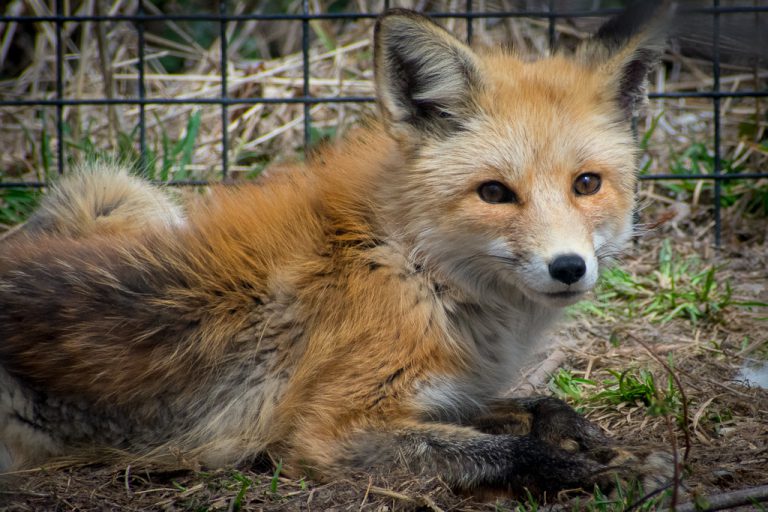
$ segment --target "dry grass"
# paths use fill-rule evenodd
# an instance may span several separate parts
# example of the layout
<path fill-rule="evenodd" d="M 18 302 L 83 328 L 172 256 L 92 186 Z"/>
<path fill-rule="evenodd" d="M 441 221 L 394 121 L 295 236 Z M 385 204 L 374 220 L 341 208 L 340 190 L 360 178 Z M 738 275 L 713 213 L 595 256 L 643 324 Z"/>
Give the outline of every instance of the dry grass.
<path fill-rule="evenodd" d="M 603 383 L 611 378 L 611 371 L 646 371 L 653 375 L 660 398 L 683 390 L 686 399 L 684 424 L 680 406 L 656 416 L 643 401 L 614 403 L 598 399 L 573 400 L 592 420 L 621 441 L 650 440 L 682 451 L 689 442 L 688 472 L 680 500 L 765 484 L 768 465 L 768 392 L 738 380 L 738 371 L 748 359 L 765 360 L 768 355 L 766 309 L 729 306 L 717 320 L 694 324 L 680 318 L 661 324 L 644 316 L 604 318 L 579 314 L 556 336 L 560 347 L 524 379 L 517 393 L 550 392 L 550 376 L 562 367 L 575 377 Z M 373 481 L 364 476 L 323 485 L 275 478 L 271 464 L 259 467 L 223 469 L 208 473 L 123 466 L 76 466 L 41 468 L 19 476 L 0 493 L 0 507 L 9 510 L 138 510 L 157 509 L 180 510 L 332 510 L 491 510 L 516 506 L 513 502 L 481 503 L 452 494 L 441 482 L 401 479 Z M 718 263 L 717 282 L 731 282 L 735 299 L 768 302 L 768 228 L 768 181 L 725 184 L 725 251 L 712 250 L 711 184 L 642 182 L 640 195 L 644 203 L 643 224 L 663 226 L 632 248 L 622 267 L 640 276 L 657 271 L 661 238 L 671 240 L 677 252 Z M 302 96 L 301 23 L 251 21 L 227 25 L 230 54 L 227 95 L 234 98 Z M 147 26 L 147 97 L 217 98 L 221 92 L 218 26 L 203 28 L 201 24 L 160 22 Z M 135 98 L 137 33 L 129 23 L 65 24 L 64 98 Z M 156 178 L 215 178 L 220 175 L 222 126 L 219 106 L 147 105 L 147 144 L 156 157 Z M 647 116 L 639 121 L 639 134 L 648 134 L 642 165 L 650 172 L 710 170 L 713 123 L 711 99 L 652 100 Z M 296 105 L 230 106 L 228 122 L 230 168 L 235 178 L 252 177 L 277 158 L 298 158 L 303 144 L 303 107 Z M 353 21 L 311 21 L 311 95 L 316 96 L 373 95 L 369 20 Z M 51 23 L 33 26 L 0 24 L 0 98 L 55 98 L 55 32 Z M 42 180 L 56 169 L 55 108 L 0 107 L 0 180 Z M 136 157 L 138 108 L 134 106 L 78 106 L 64 108 L 66 158 L 77 159 L 96 148 Z M 765 99 L 724 99 L 721 104 L 723 168 L 733 172 L 758 172 L 767 166 Z M 478 42 L 512 41 L 514 45 L 544 52 L 547 44 L 546 22 L 508 19 L 473 22 Z M 666 71 L 651 78 L 656 91 L 705 91 L 711 86 L 711 62 L 673 53 L 667 57 Z M 340 134 L 372 110 L 372 104 L 318 104 L 310 108 L 315 137 Z M 748 63 L 723 65 L 722 89 L 735 91 L 765 88 L 768 71 Z M 559 20 L 557 28 L 560 41 L 568 45 L 588 35 L 590 20 Z M 136 0 L 112 3 L 82 2 L 73 13 L 133 13 Z M 7 12 L 47 15 L 51 8 L 40 2 L 15 0 L 6 5 Z M 438 10 L 459 10 L 465 2 L 410 2 Z M 349 1 L 347 9 L 369 12 L 380 5 Z M 445 20 L 453 32 L 462 35 L 467 24 L 460 20 Z M 195 111 L 200 115 L 197 135 L 188 134 Z M 672 365 L 678 381 L 669 390 L 667 365 Z M 240 1 L 230 7 L 236 13 L 254 10 Z M 186 148 L 173 155 L 172 147 L 186 140 L 192 143 Z M 148 12 L 157 12 L 156 4 L 145 0 Z M 0 209 L 9 202 L 8 196 L 0 195 Z M 704 153 L 690 153 L 698 145 L 704 146 Z M 165 164 L 168 176 L 158 174 Z M 477 11 L 488 5 L 475 2 Z"/>
<path fill-rule="evenodd" d="M 217 22 L 149 22 L 146 35 L 146 97 L 153 98 L 213 99 L 221 96 L 221 60 Z M 291 98 L 303 95 L 300 21 L 228 23 L 229 58 L 227 95 L 231 98 Z M 124 99 L 137 97 L 137 32 L 130 22 L 104 23 L 64 23 L 62 32 L 65 56 L 62 97 Z M 317 97 L 373 95 L 370 36 L 372 20 L 315 20 L 310 23 L 310 95 Z M 303 107 L 299 105 L 256 105 L 231 106 L 226 128 L 230 138 L 229 155 L 233 172 L 249 175 L 277 156 L 294 157 L 303 144 Z M 56 35 L 53 23 L 28 24 L 0 24 L 3 41 L 0 49 L 0 98 L 49 99 L 56 98 Z M 201 121 L 189 163 L 184 171 L 176 161 L 173 170 L 182 178 L 214 178 L 221 172 L 221 108 L 214 105 L 151 105 L 146 106 L 148 148 L 159 161 L 164 154 L 163 137 L 173 143 L 183 139 L 192 113 L 200 111 Z M 3 107 L 0 111 L 0 138 L 8 149 L 0 154 L 0 167 L 5 178 L 40 178 L 56 166 L 56 107 Z M 648 153 L 649 171 L 664 172 L 671 152 L 712 139 L 712 102 L 708 98 L 654 100 L 646 117 L 640 120 L 640 134 L 654 128 Z M 136 154 L 138 106 L 81 106 L 64 106 L 66 159 L 81 159 L 91 148 Z M 748 98 L 722 100 L 723 159 L 746 164 L 751 169 L 764 168 L 768 155 L 761 144 L 766 129 L 764 100 Z M 543 54 L 547 47 L 547 28 L 545 20 L 479 19 L 473 23 L 475 41 L 485 45 L 504 41 L 525 52 Z M 666 71 L 651 78 L 656 92 L 705 91 L 711 87 L 711 62 L 671 53 Z M 309 108 L 316 136 L 339 134 L 372 110 L 372 104 L 326 103 Z M 747 61 L 742 64 L 723 64 L 722 89 L 732 91 L 764 88 L 768 71 Z M 563 19 L 558 22 L 558 41 L 566 47 L 588 36 L 596 21 L 591 19 Z M 71 14 L 83 15 L 135 13 L 136 0 L 103 5 L 93 1 L 71 6 Z M 6 12 L 50 16 L 51 8 L 41 2 L 16 0 L 9 3 Z M 463 2 L 405 1 L 397 5 L 455 11 L 463 8 Z M 378 10 L 380 2 L 350 2 L 346 9 L 367 12 Z M 442 22 L 460 37 L 467 31 L 465 20 L 447 19 Z M 504 2 L 476 2 L 476 10 L 508 8 Z M 246 2 L 234 2 L 230 9 L 233 14 L 254 11 Z M 648 194 L 670 197 L 656 185 L 648 185 Z M 145 1 L 146 12 L 161 13 L 155 2 Z M 298 10 L 301 3 L 284 1 L 277 3 Z M 178 6 L 161 4 L 171 11 L 188 12 Z M 206 13 L 203 5 L 195 9 Z"/>

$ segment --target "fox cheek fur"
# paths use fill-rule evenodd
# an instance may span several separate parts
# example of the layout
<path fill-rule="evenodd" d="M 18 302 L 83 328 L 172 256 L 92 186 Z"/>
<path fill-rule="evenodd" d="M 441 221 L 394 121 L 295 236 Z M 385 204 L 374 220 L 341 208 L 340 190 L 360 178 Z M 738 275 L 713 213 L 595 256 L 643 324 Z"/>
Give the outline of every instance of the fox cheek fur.
<path fill-rule="evenodd" d="M 599 430 L 559 400 L 500 398 L 563 306 L 579 298 L 594 285 L 600 267 L 629 235 L 633 204 L 635 150 L 627 118 L 643 103 L 645 76 L 661 50 L 657 2 L 638 2 L 571 53 L 529 62 L 499 50 L 474 51 L 424 16 L 394 9 L 379 17 L 375 31 L 375 77 L 380 116 L 342 141 L 259 185 L 217 189 L 183 213 L 157 190 L 115 171 L 105 181 L 92 176 L 63 182 L 29 224 L 0 248 L 0 467 L 17 468 L 58 455 L 100 455 L 113 448 L 149 458 L 177 460 L 178 455 L 212 465 L 244 463 L 265 450 L 284 460 L 288 470 L 327 478 L 358 470 L 438 475 L 456 487 L 552 492 L 571 487 L 611 486 L 617 477 L 663 478 L 672 472 L 666 458 L 614 449 Z"/>

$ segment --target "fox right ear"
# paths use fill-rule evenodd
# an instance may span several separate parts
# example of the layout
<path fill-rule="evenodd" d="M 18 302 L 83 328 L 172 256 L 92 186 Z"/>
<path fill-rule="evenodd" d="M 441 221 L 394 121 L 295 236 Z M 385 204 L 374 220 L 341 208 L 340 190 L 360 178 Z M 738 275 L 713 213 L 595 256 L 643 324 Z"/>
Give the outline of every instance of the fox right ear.
<path fill-rule="evenodd" d="M 668 23 L 675 7 L 674 1 L 666 0 L 633 0 L 626 9 L 606 22 L 595 35 L 577 48 L 576 57 L 587 66 L 598 69 L 606 78 L 606 85 L 618 106 L 628 118 L 632 117 L 647 100 L 646 84 L 647 76 L 661 58 L 666 45 Z"/>
<path fill-rule="evenodd" d="M 466 112 L 471 106 L 471 89 L 480 85 L 477 57 L 470 48 L 425 16 L 412 11 L 401 9 L 391 9 L 380 16 L 376 23 L 374 38 L 375 66 L 375 79 L 378 103 L 394 134 L 398 139 L 418 137 L 424 135 L 443 136 L 459 128 L 462 119 L 466 118 Z"/>

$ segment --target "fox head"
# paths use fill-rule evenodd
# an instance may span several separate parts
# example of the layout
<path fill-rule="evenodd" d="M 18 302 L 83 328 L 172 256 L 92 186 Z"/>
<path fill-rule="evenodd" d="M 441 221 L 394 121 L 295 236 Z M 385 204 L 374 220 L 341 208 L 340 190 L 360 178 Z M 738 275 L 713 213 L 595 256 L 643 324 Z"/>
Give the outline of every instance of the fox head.
<path fill-rule="evenodd" d="M 396 211 L 403 231 L 422 258 L 433 263 L 439 271 L 471 294 L 502 298 L 516 292 L 544 306 L 559 307 L 578 300 L 595 285 L 600 267 L 630 237 L 634 202 L 636 152 L 630 120 L 645 99 L 645 78 L 665 46 L 656 15 L 664 3 L 639 2 L 605 24 L 594 36 L 573 50 L 531 62 L 502 49 L 475 51 L 426 17 L 410 11 L 391 10 L 378 19 L 375 32 L 375 72 L 378 104 L 387 129 L 405 156 L 404 165 L 394 173 L 390 187 L 396 192 L 386 199 Z"/>

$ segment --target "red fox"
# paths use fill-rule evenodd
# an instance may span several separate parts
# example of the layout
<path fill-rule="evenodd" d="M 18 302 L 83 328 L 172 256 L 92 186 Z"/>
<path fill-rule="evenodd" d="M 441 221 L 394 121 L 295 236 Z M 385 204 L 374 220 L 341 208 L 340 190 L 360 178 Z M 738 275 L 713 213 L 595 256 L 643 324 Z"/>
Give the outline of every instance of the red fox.
<path fill-rule="evenodd" d="M 598 428 L 556 398 L 503 398 L 503 394 L 563 307 L 581 299 L 595 284 L 600 269 L 630 236 L 635 182 L 635 148 L 629 120 L 645 99 L 644 83 L 664 44 L 656 20 L 659 2 L 640 2 L 610 21 L 574 51 L 532 61 L 501 50 L 473 50 L 423 15 L 395 8 L 380 16 L 375 27 L 375 80 L 380 115 L 338 143 L 322 148 L 310 160 L 259 184 L 217 188 L 183 213 L 150 185 L 129 180 L 132 193 L 98 204 L 97 187 L 109 191 L 127 187 L 121 172 L 64 180 L 32 223 L 4 243 L 0 253 L 0 457 L 5 470 L 26 467 L 51 457 L 116 450 L 156 458 L 180 456 L 211 466 L 244 463 L 267 451 L 289 468 L 322 479 L 357 471 L 435 475 L 457 488 L 544 492 L 597 485 L 609 487 L 617 476 L 661 482 L 673 472 L 667 456 L 615 449 Z"/>

